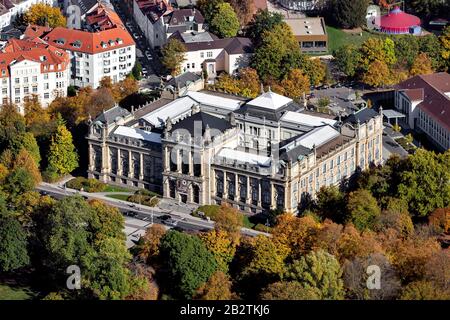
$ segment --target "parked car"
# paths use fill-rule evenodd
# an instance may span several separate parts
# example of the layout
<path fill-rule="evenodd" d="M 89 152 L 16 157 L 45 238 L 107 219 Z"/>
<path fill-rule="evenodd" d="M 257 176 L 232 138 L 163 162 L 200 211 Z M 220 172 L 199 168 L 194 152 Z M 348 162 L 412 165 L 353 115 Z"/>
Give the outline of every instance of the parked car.
<path fill-rule="evenodd" d="M 133 37 L 136 39 L 139 39 L 140 37 L 140 35 L 136 33 L 133 33 Z"/>
<path fill-rule="evenodd" d="M 173 218 L 169 215 L 164 215 L 158 218 L 162 221 L 163 221 Z"/>
<path fill-rule="evenodd" d="M 166 220 L 165 219 L 163 223 L 169 226 L 176 227 L 178 223 L 178 220 L 172 219 L 174 218 L 170 218 Z"/>
<path fill-rule="evenodd" d="M 151 52 L 146 51 L 145 53 L 145 57 L 146 56 L 148 60 L 152 60 L 153 59 L 151 54 L 149 53 Z"/>

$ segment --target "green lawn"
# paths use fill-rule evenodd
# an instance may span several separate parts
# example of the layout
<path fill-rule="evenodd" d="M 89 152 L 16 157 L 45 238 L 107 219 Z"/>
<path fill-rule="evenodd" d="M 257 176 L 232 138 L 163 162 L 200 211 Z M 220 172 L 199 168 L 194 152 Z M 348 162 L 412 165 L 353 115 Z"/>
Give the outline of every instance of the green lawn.
<path fill-rule="evenodd" d="M 327 26 L 328 40 L 329 53 L 332 54 L 334 50 L 335 50 L 347 44 L 353 44 L 357 46 L 361 45 L 364 41 L 370 37 L 383 37 L 383 35 L 379 35 L 373 34 L 362 30 L 362 37 L 358 34 L 353 34 L 347 33 L 339 29 L 333 27 Z"/>
<path fill-rule="evenodd" d="M 110 194 L 106 195 L 106 197 L 112 198 L 124 201 L 128 201 L 127 200 L 129 196 L 130 195 L 124 194 Z"/>
<path fill-rule="evenodd" d="M 34 297 L 34 293 L 33 293 L 27 288 L 13 288 L 7 285 L 1 285 L 0 283 L 0 300 L 28 300 L 33 298 Z"/>
<path fill-rule="evenodd" d="M 107 185 L 104 191 L 102 192 L 134 192 L 134 190 L 123 187 L 110 185 Z"/>

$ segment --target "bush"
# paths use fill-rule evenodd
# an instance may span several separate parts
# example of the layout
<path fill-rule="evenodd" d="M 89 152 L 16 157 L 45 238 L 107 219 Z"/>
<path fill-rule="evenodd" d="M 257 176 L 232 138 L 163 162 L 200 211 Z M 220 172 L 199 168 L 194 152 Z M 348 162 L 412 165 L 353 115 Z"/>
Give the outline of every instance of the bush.
<path fill-rule="evenodd" d="M 258 223 L 254 228 L 254 230 L 262 232 L 268 232 L 270 233 L 272 229 L 271 227 L 267 227 L 267 226 L 261 223 Z"/>
<path fill-rule="evenodd" d="M 127 201 L 140 204 L 143 205 L 151 207 L 153 207 L 157 206 L 159 202 L 159 198 L 156 195 L 152 196 L 144 195 L 137 193 L 133 195 L 132 195 L 127 198 Z"/>
<path fill-rule="evenodd" d="M 90 192 L 101 192 L 105 190 L 107 185 L 95 179 L 87 179 L 83 177 L 77 177 L 67 182 L 67 187 L 74 189 L 79 190 L 83 189 L 83 191 Z"/>
<path fill-rule="evenodd" d="M 50 169 L 46 169 L 42 174 L 42 177 L 45 182 L 49 183 L 53 183 L 59 180 L 60 176 L 58 175 L 56 171 Z"/>
<path fill-rule="evenodd" d="M 196 217 L 200 217 L 199 212 L 202 212 L 208 217 L 212 220 L 215 220 L 215 218 L 218 212 L 219 212 L 220 206 L 216 205 L 202 205 L 204 206 L 200 206 L 197 210 L 194 211 L 192 215 Z"/>

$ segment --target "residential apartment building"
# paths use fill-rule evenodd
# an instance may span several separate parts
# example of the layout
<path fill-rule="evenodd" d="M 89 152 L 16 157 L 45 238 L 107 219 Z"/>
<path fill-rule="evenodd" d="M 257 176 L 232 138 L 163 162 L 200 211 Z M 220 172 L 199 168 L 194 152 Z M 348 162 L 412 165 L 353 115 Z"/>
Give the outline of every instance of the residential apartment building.
<path fill-rule="evenodd" d="M 411 128 L 426 135 L 432 143 L 442 150 L 450 149 L 450 74 L 444 72 L 427 75 L 419 75 L 411 78 L 397 85 L 395 93 L 395 108 L 406 116 L 405 119 L 407 125 Z"/>
<path fill-rule="evenodd" d="M 183 72 L 201 72 L 206 71 L 208 80 L 212 80 L 217 76 L 219 72 L 224 71 L 231 75 L 236 73 L 238 69 L 248 66 L 251 57 L 253 53 L 253 44 L 249 38 L 237 37 L 220 39 L 214 35 L 208 32 L 196 33 L 184 33 L 176 32 L 170 37 L 177 39 L 183 43 L 186 48 L 185 59 L 182 64 L 182 68 Z"/>
<path fill-rule="evenodd" d="M 164 22 L 164 17 L 170 14 L 174 10 L 168 0 L 133 0 L 133 16 L 137 24 L 146 38 L 148 43 L 151 48 L 156 48 L 161 47 L 167 42 L 166 32 L 167 28 Z"/>
<path fill-rule="evenodd" d="M 0 0 L 0 30 L 10 25 L 18 15 L 23 13 L 27 11 L 33 5 L 38 3 L 42 3 L 53 6 L 57 4 L 57 0 Z"/>
<path fill-rule="evenodd" d="M 0 93 L 0 101 L 3 103 L 11 102 L 17 105 L 20 113 L 24 114 L 23 104 L 26 98 L 36 94 L 44 107 L 48 106 L 57 96 L 66 96 L 70 78 L 70 60 L 69 56 L 65 51 L 41 42 L 34 42 L 15 39 L 11 39 L 10 41 L 0 54 L 0 70 L 1 76 Z"/>
<path fill-rule="evenodd" d="M 357 168 L 366 169 L 371 163 L 378 164 L 382 163 L 382 115 L 370 109 L 364 109 L 341 121 L 315 113 L 306 112 L 292 100 L 269 91 L 252 100 L 208 91 L 190 92 L 174 100 L 161 99 L 130 113 L 116 106 L 91 123 L 88 137 L 89 149 L 89 176 L 107 182 L 147 188 L 164 193 L 164 197 L 199 205 L 228 203 L 241 210 L 251 213 L 265 212 L 277 208 L 297 213 L 302 202 L 309 197 L 314 197 L 321 186 L 339 185 L 354 174 Z"/>
<path fill-rule="evenodd" d="M 26 39 L 34 39 L 39 38 L 50 45 L 66 51 L 70 55 L 71 63 L 71 77 L 70 84 L 79 87 L 91 86 L 93 88 L 97 88 L 104 77 L 110 77 L 114 83 L 124 79 L 131 72 L 136 60 L 135 46 L 135 42 L 125 28 L 121 26 L 116 26 L 112 28 L 95 32 L 90 32 L 59 27 L 52 29 L 35 26 L 29 26 L 25 32 Z"/>

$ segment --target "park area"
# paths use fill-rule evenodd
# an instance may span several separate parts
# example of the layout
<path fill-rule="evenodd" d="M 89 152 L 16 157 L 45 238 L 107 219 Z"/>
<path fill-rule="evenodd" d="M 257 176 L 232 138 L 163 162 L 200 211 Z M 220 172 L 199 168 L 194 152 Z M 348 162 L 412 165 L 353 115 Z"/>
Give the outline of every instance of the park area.
<path fill-rule="evenodd" d="M 364 41 L 371 37 L 384 37 L 384 35 L 372 33 L 363 30 L 359 31 L 353 31 L 349 30 L 345 31 L 329 26 L 326 27 L 327 31 L 329 44 L 329 53 L 331 54 L 337 49 L 343 46 L 348 44 L 352 44 L 359 47 Z"/>

